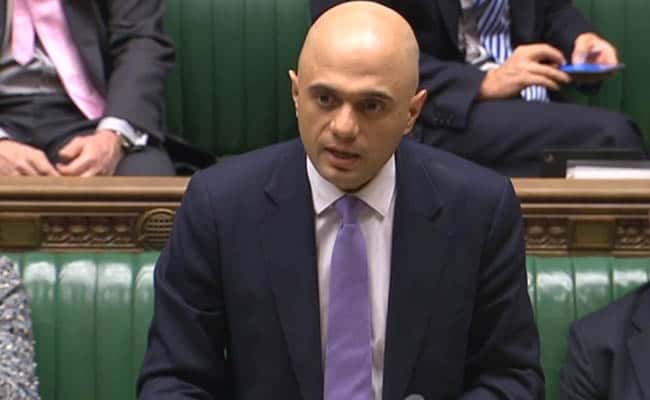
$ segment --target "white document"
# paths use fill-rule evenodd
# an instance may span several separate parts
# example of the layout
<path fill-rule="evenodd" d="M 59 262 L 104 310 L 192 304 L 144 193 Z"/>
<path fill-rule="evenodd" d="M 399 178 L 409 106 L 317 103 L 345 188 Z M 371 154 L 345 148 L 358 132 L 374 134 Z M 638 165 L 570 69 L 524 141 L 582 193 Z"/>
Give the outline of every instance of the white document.
<path fill-rule="evenodd" d="M 583 161 L 567 160 L 566 179 L 650 179 L 650 161 Z"/>

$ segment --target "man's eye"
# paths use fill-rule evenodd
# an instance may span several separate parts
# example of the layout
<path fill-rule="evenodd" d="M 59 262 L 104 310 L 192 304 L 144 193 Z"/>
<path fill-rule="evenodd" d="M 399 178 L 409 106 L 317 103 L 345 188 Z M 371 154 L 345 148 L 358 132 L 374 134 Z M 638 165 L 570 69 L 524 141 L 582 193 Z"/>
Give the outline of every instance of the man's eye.
<path fill-rule="evenodd" d="M 364 111 L 371 113 L 375 113 L 379 112 L 383 109 L 383 105 L 380 101 L 371 100 L 369 101 L 364 102 L 363 107 Z"/>
<path fill-rule="evenodd" d="M 333 100 L 332 96 L 323 94 L 324 95 L 318 95 L 316 99 L 319 105 L 325 107 L 331 106 L 333 104 Z"/>

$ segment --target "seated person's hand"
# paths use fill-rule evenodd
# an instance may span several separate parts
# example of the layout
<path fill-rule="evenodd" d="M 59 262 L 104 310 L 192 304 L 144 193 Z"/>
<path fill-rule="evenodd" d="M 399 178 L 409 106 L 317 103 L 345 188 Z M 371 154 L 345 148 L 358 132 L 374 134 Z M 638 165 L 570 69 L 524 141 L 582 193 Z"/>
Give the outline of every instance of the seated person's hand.
<path fill-rule="evenodd" d="M 41 151 L 35 148 L 10 139 L 4 139 L 0 141 L 0 176 L 58 176 L 60 174 L 50 162 L 45 154 Z"/>
<path fill-rule="evenodd" d="M 588 63 L 597 64 L 618 64 L 619 62 L 616 48 L 610 43 L 594 33 L 583 33 L 576 38 L 571 62 L 574 64 Z"/>
<path fill-rule="evenodd" d="M 558 68 L 566 63 L 561 51 L 547 44 L 531 44 L 517 47 L 509 59 L 503 64 L 498 67 L 487 72 L 480 89 L 479 98 L 484 100 L 491 99 L 506 99 L 518 96 L 523 89 L 532 85 L 539 85 L 555 91 L 560 89 L 561 85 L 571 83 L 570 76 Z"/>
<path fill-rule="evenodd" d="M 70 176 L 82 176 L 82 177 L 103 175 L 108 176 L 113 175 L 118 164 L 124 156 L 124 152 L 121 146 L 121 140 L 118 134 L 109 130 L 100 130 L 91 135 L 75 137 L 60 150 L 59 157 L 63 162 L 57 164 L 56 167 L 61 175 Z"/>
<path fill-rule="evenodd" d="M 583 33 L 577 37 L 575 42 L 571 60 L 573 64 L 581 64 L 585 63 L 592 64 L 604 64 L 617 65 L 619 61 L 616 48 L 610 43 L 594 33 Z M 616 72 L 614 71 L 598 74 L 586 74 L 573 76 L 573 80 L 579 83 L 587 84 L 592 83 L 596 83 L 612 76 Z"/>

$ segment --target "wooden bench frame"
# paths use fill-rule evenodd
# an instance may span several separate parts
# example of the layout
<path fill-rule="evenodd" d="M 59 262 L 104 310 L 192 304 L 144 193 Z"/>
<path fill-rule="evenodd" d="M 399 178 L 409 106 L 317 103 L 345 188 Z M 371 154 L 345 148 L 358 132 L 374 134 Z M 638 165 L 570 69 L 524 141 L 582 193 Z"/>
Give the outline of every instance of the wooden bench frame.
<path fill-rule="evenodd" d="M 174 214 L 188 183 L 188 178 L 138 177 L 100 178 L 21 178 L 3 177 L 0 181 L 0 251 L 42 250 L 47 251 L 131 251 L 156 250 L 163 246 L 172 228 Z M 608 254 L 627 256 L 650 256 L 650 181 L 621 180 L 617 181 L 545 179 L 512 179 L 521 202 L 526 225 L 527 254 L 554 255 Z"/>

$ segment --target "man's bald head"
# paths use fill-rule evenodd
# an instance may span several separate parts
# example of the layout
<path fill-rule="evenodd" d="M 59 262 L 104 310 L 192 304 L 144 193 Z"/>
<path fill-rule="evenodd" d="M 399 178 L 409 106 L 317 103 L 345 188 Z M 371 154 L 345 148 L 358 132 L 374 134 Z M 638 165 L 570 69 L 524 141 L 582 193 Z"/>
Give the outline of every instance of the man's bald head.
<path fill-rule="evenodd" d="M 300 58 L 298 72 L 289 71 L 300 135 L 309 158 L 322 177 L 343 191 L 356 191 L 371 181 L 396 151 L 403 137 L 411 131 L 426 99 L 426 91 L 422 90 L 416 93 L 418 82 L 418 49 L 415 37 L 407 22 L 398 14 L 390 9 L 373 2 L 353 1 L 334 7 L 321 16 L 309 31 Z"/>
<path fill-rule="evenodd" d="M 358 61 L 368 64 L 368 68 L 378 65 L 391 66 L 411 93 L 415 93 L 418 83 L 418 65 L 419 51 L 415 36 L 407 21 L 400 15 L 391 9 L 374 2 L 366 1 L 350 1 L 329 9 L 316 20 L 308 32 L 299 58 L 298 74 L 312 67 L 319 62 L 327 62 L 331 57 L 343 61 L 347 58 L 353 63 Z"/>

